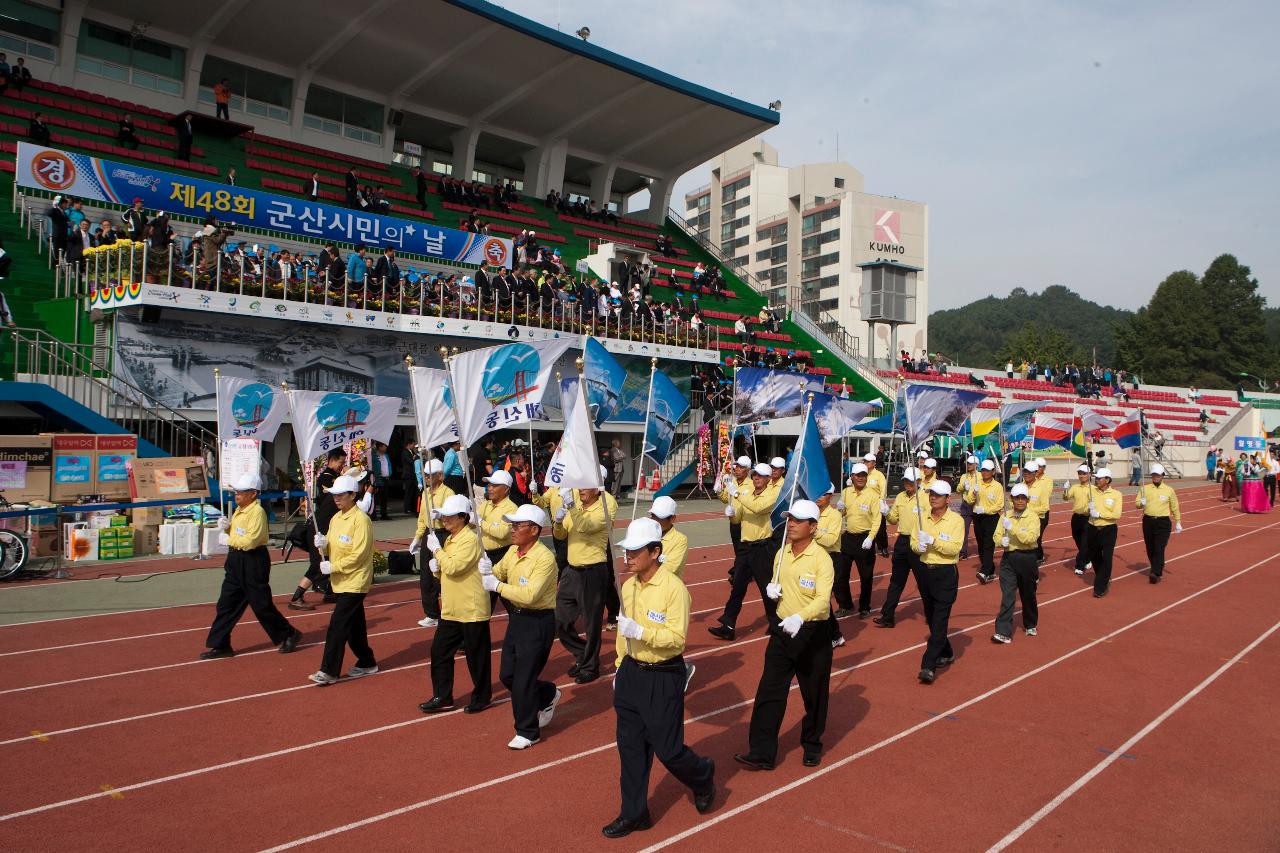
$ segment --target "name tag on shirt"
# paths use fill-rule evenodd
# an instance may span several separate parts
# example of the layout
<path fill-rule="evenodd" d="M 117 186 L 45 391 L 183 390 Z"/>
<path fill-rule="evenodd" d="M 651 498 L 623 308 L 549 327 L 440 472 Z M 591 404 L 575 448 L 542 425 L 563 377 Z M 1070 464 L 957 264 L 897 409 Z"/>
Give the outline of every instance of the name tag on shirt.
<path fill-rule="evenodd" d="M 950 541 L 951 537 L 947 534 L 941 532 L 938 536 L 939 541 Z"/>
<path fill-rule="evenodd" d="M 652 610 L 648 610 L 646 616 L 651 621 L 660 624 L 665 624 L 667 618 L 665 612 L 657 612 Z"/>
<path fill-rule="evenodd" d="M 868 512 L 870 508 L 869 504 L 859 504 L 860 509 L 864 512 Z"/>
<path fill-rule="evenodd" d="M 244 528 L 240 527 L 234 528 L 236 534 L 240 536 L 246 535 Z"/>
<path fill-rule="evenodd" d="M 527 586 L 529 582 L 527 577 L 521 576 L 518 581 L 518 584 L 522 586 Z"/>
<path fill-rule="evenodd" d="M 350 536 L 345 534 L 343 534 L 338 537 L 340 543 L 346 544 L 350 544 L 352 540 Z"/>
<path fill-rule="evenodd" d="M 1108 497 L 1105 501 L 1106 505 L 1109 507 L 1114 505 L 1114 499 Z"/>
<path fill-rule="evenodd" d="M 1167 495 L 1161 495 L 1159 499 L 1163 502 L 1167 502 L 1169 498 L 1168 497 Z"/>
<path fill-rule="evenodd" d="M 801 577 L 798 582 L 800 587 L 804 589 L 811 590 L 816 589 L 816 580 L 811 577 Z"/>

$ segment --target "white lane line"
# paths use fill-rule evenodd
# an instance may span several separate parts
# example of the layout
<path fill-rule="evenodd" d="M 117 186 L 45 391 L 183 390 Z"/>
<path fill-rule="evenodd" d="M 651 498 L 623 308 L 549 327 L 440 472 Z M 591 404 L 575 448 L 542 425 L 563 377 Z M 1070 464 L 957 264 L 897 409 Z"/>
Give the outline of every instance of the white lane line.
<path fill-rule="evenodd" d="M 999 853 L 1016 841 L 1117 760 L 1215 681 L 1267 639 L 1280 628 L 1279 621 L 1236 654 L 1214 672 L 1185 694 L 1123 744 L 1060 793 L 1025 821 L 989 848 L 989 853 Z"/>

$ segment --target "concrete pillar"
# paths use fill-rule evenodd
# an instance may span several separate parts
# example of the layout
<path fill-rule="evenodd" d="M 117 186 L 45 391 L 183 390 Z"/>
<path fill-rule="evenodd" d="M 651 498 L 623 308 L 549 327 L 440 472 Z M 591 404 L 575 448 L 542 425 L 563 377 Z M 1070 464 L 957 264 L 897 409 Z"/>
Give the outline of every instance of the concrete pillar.
<path fill-rule="evenodd" d="M 649 208 L 641 214 L 644 220 L 656 225 L 663 225 L 670 205 L 675 183 L 675 178 L 668 176 L 651 179 L 648 187 L 649 197 Z"/>
<path fill-rule="evenodd" d="M 590 198 L 594 200 L 600 209 L 604 209 L 609 204 L 612 191 L 612 183 L 617 167 L 617 161 L 600 164 L 589 171 L 590 183 Z"/>
<path fill-rule="evenodd" d="M 545 141 L 537 147 L 526 152 L 523 156 L 525 166 L 524 179 L 524 194 L 540 198 L 545 197 L 550 190 L 563 191 L 564 175 L 567 156 L 567 139 L 553 139 Z"/>
<path fill-rule="evenodd" d="M 207 43 L 195 44 L 187 49 L 187 66 L 184 83 L 184 92 L 183 96 L 186 107 L 190 110 L 196 110 L 198 106 L 199 85 L 203 66 L 207 53 Z"/>
<path fill-rule="evenodd" d="M 78 51 L 78 37 L 84 12 L 89 0 L 68 0 L 63 5 L 57 64 L 54 68 L 51 81 L 63 85 L 73 85 Z"/>
<path fill-rule="evenodd" d="M 291 128 L 294 140 L 300 139 L 304 130 L 303 123 L 306 101 L 311 83 L 315 72 L 301 69 L 295 77 L 291 115 Z"/>
<path fill-rule="evenodd" d="M 475 163 L 475 155 L 480 129 L 478 125 L 471 125 L 457 131 L 451 135 L 452 151 L 453 178 L 468 181 L 472 179 Z"/>

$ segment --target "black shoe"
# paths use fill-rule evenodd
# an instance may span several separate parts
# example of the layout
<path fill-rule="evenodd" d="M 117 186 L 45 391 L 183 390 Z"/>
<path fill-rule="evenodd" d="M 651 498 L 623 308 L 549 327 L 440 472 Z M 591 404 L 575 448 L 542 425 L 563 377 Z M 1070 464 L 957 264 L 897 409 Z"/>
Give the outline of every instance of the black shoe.
<path fill-rule="evenodd" d="M 581 670 L 580 665 L 576 662 L 567 670 L 567 676 L 572 677 L 578 675 Z"/>
<path fill-rule="evenodd" d="M 941 656 L 936 660 L 935 668 L 940 668 L 951 665 L 954 661 L 954 655 L 950 655 L 948 656 Z"/>
<path fill-rule="evenodd" d="M 223 658 L 227 658 L 235 656 L 234 650 L 228 647 L 209 649 L 199 655 L 199 659 L 204 660 L 211 660 Z"/>
<path fill-rule="evenodd" d="M 479 703 L 474 702 L 464 707 L 463 712 L 466 714 L 476 714 L 484 711 L 492 704 L 491 702 Z"/>
<path fill-rule="evenodd" d="M 976 577 L 979 582 L 984 585 L 991 582 L 995 579 L 994 575 L 986 575 L 981 572 L 976 573 Z"/>
<path fill-rule="evenodd" d="M 890 556 L 890 551 L 886 548 L 882 548 L 878 550 L 878 555 L 883 558 L 886 558 Z"/>
<path fill-rule="evenodd" d="M 860 610 L 858 613 L 858 619 L 866 619 L 870 617 L 871 613 L 872 612 L 868 609 L 864 610 Z"/>
<path fill-rule="evenodd" d="M 895 625 L 895 620 L 892 618 L 887 618 L 882 616 L 878 616 L 872 619 L 873 624 L 883 628 L 893 628 Z"/>
<path fill-rule="evenodd" d="M 1101 590 L 1095 589 L 1092 597 L 1098 598 L 1102 598 L 1107 594 L 1108 590 L 1105 588 Z"/>
<path fill-rule="evenodd" d="M 833 613 L 833 616 L 838 619 L 844 618 L 854 614 L 854 610 L 851 608 L 840 608 Z"/>
<path fill-rule="evenodd" d="M 966 552 L 962 551 L 958 556 L 958 559 L 962 560 L 966 560 L 970 558 L 970 555 Z"/>
<path fill-rule="evenodd" d="M 303 635 L 300 630 L 295 629 L 281 644 L 279 648 L 279 653 L 283 654 L 287 654 L 295 651 Z"/>
<path fill-rule="evenodd" d="M 736 635 L 735 629 L 722 625 L 717 625 L 708 628 L 708 632 L 713 636 L 722 640 L 731 641 L 735 639 Z"/>
<path fill-rule="evenodd" d="M 598 674 L 594 674 L 581 672 L 574 678 L 575 684 L 584 685 L 590 683 L 598 679 Z"/>
<path fill-rule="evenodd" d="M 429 714 L 440 713 L 453 710 L 455 706 L 452 698 L 434 697 L 419 705 L 420 710 L 424 713 Z"/>
<path fill-rule="evenodd" d="M 922 669 L 918 675 L 919 682 L 925 684 L 930 684 L 934 683 L 936 676 L 935 671 L 931 669 Z"/>
<path fill-rule="evenodd" d="M 1160 582 L 1162 576 L 1154 574 L 1149 575 L 1149 584 L 1156 584 Z"/>
<path fill-rule="evenodd" d="M 749 753 L 739 753 L 734 756 L 735 760 L 744 765 L 749 769 L 753 771 L 770 771 L 774 769 L 774 763 Z"/>
<path fill-rule="evenodd" d="M 293 599 L 288 604 L 288 608 L 296 610 L 313 611 L 315 610 L 315 605 L 302 599 Z"/>
<path fill-rule="evenodd" d="M 810 767 L 815 767 L 819 765 L 821 760 L 821 757 L 819 753 L 806 753 L 803 757 L 802 762 L 803 766 Z"/>
<path fill-rule="evenodd" d="M 714 782 L 715 764 L 713 759 L 708 758 L 707 760 L 710 767 L 710 772 L 711 780 L 706 788 L 699 792 L 695 793 L 694 800 L 695 808 L 699 814 L 705 814 L 711 810 L 717 790 Z"/>
<path fill-rule="evenodd" d="M 628 821 L 620 816 L 601 830 L 604 836 L 610 838 L 622 838 L 634 831 L 646 830 L 652 826 L 648 815 L 636 821 Z"/>

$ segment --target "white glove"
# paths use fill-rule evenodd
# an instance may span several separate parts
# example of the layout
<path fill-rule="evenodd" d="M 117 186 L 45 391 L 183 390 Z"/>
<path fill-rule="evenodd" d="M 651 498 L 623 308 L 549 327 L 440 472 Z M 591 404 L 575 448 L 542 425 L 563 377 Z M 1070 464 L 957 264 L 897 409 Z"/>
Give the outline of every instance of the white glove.
<path fill-rule="evenodd" d="M 217 526 L 218 530 L 225 532 L 229 531 L 230 525 L 229 517 L 223 516 L 218 519 Z"/>
<path fill-rule="evenodd" d="M 727 486 L 726 490 L 730 497 L 734 498 L 738 497 L 739 492 L 736 483 L 730 482 Z"/>
<path fill-rule="evenodd" d="M 482 555 L 478 562 L 478 566 L 480 574 L 485 576 L 489 576 L 493 574 L 493 563 L 487 555 Z"/>
<path fill-rule="evenodd" d="M 323 575 L 331 575 L 332 570 L 331 561 L 325 560 L 320 562 L 320 569 Z"/>
<path fill-rule="evenodd" d="M 1089 513 L 1091 518 L 1099 518 L 1100 514 L 1097 510 L 1091 507 Z"/>
<path fill-rule="evenodd" d="M 327 548 L 328 542 L 327 537 L 323 534 L 317 533 L 314 537 L 313 542 L 315 547 L 319 550 L 323 550 Z"/>
<path fill-rule="evenodd" d="M 874 543 L 874 538 L 872 535 L 868 535 L 862 542 L 861 547 L 864 550 L 869 550 L 873 547 Z"/>
<path fill-rule="evenodd" d="M 724 512 L 726 518 L 732 519 L 735 514 L 734 508 L 731 506 L 726 506 Z"/>
<path fill-rule="evenodd" d="M 882 515 L 886 515 L 889 513 L 890 509 L 889 505 L 886 501 L 882 500 L 880 503 L 880 511 Z"/>
<path fill-rule="evenodd" d="M 1180 523 L 1176 525 L 1175 526 L 1174 533 L 1179 533 L 1183 532 L 1183 527 Z"/>
<path fill-rule="evenodd" d="M 624 615 L 619 615 L 617 622 L 617 629 L 619 634 L 626 639 L 639 640 L 643 639 L 643 626 L 636 621 Z"/>
<path fill-rule="evenodd" d="M 529 490 L 531 495 L 537 495 L 539 492 L 539 488 L 536 480 L 529 480 Z"/>
<path fill-rule="evenodd" d="M 917 549 L 918 553 L 923 554 L 927 552 L 928 548 L 928 543 L 923 541 L 918 540 Z"/>
<path fill-rule="evenodd" d="M 229 537 L 228 533 L 224 531 L 220 531 L 217 538 L 219 546 L 227 546 L 229 543 Z"/>
<path fill-rule="evenodd" d="M 934 537 L 926 532 L 920 531 L 917 535 L 917 540 L 925 545 L 932 544 Z"/>
<path fill-rule="evenodd" d="M 1072 485 L 1070 481 L 1064 481 L 1063 484 L 1063 490 L 1066 491 L 1070 489 Z"/>
<path fill-rule="evenodd" d="M 766 586 L 766 595 L 772 600 L 778 600 L 782 593 L 781 585 L 778 583 L 771 583 Z"/>
<path fill-rule="evenodd" d="M 555 523 L 559 524 L 563 521 L 567 513 L 567 511 L 563 506 L 556 511 L 555 518 Z"/>
<path fill-rule="evenodd" d="M 852 487 L 854 485 L 852 476 L 851 476 L 846 479 L 845 485 L 848 487 Z"/>
<path fill-rule="evenodd" d="M 421 538 L 416 538 L 410 543 L 409 552 L 412 556 L 416 556 L 421 550 Z"/>
<path fill-rule="evenodd" d="M 1001 538 L 1000 542 L 1001 546 L 1007 548 L 1009 545 L 1009 538 L 1006 536 Z"/>
<path fill-rule="evenodd" d="M 724 475 L 722 474 L 718 474 L 714 482 L 713 491 L 718 492 L 725 490 Z"/>
<path fill-rule="evenodd" d="M 1005 530 L 1011 530 L 1013 526 L 1011 519 L 1007 517 L 1003 519 L 1002 525 Z"/>
<path fill-rule="evenodd" d="M 572 489 L 562 487 L 559 489 L 559 493 L 563 507 L 566 509 L 570 508 L 574 505 L 574 501 Z"/>
<path fill-rule="evenodd" d="M 972 509 L 973 514 L 986 514 L 986 511 L 981 504 L 975 502 Z"/>
<path fill-rule="evenodd" d="M 1094 501 L 1090 500 L 1087 505 L 1089 511 L 1091 515 L 1094 513 L 1095 507 Z"/>
<path fill-rule="evenodd" d="M 1139 507 L 1143 507 L 1147 504 L 1145 498 L 1139 497 L 1136 502 Z"/>
<path fill-rule="evenodd" d="M 493 574 L 482 574 L 481 578 L 484 589 L 488 592 L 497 592 L 500 582 Z"/>
<path fill-rule="evenodd" d="M 438 575 L 440 571 L 439 563 L 435 558 L 431 558 L 428 565 L 429 569 L 433 574 Z"/>
<path fill-rule="evenodd" d="M 842 498 L 836 501 L 835 508 L 838 512 L 844 512 L 846 505 Z"/>
<path fill-rule="evenodd" d="M 792 638 L 796 637 L 804 621 L 800 614 L 792 614 L 781 621 L 779 627 Z"/>
<path fill-rule="evenodd" d="M 437 535 L 433 532 L 426 536 L 425 545 L 429 552 L 434 555 L 441 547 L 441 544 Z"/>

